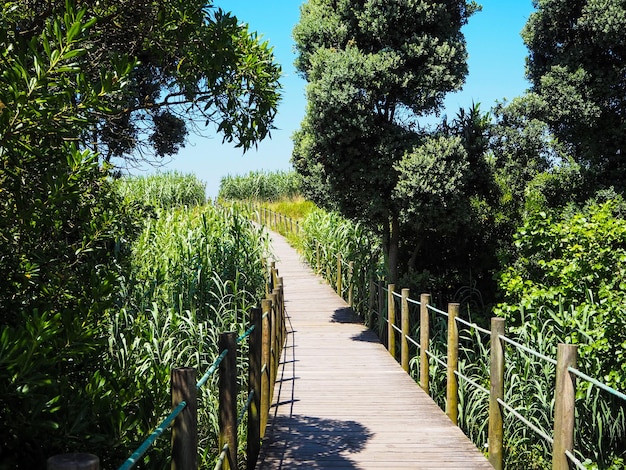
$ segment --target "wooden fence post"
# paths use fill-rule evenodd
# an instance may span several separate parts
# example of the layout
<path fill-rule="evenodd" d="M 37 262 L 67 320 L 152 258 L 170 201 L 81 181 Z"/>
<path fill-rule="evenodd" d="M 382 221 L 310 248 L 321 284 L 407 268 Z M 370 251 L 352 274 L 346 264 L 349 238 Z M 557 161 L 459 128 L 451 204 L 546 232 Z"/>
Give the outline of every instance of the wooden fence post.
<path fill-rule="evenodd" d="M 186 367 L 171 369 L 171 392 L 172 408 L 176 408 L 182 401 L 186 401 L 186 406 L 174 421 L 171 440 L 172 470 L 189 470 L 198 468 L 197 450 L 198 444 L 197 419 L 197 402 L 196 369 Z"/>
<path fill-rule="evenodd" d="M 558 344 L 557 355 L 555 399 L 554 428 L 554 438 L 552 466 L 553 470 L 568 470 L 570 467 L 565 451 L 573 451 L 575 418 L 575 403 L 576 381 L 575 376 L 568 371 L 569 367 L 575 368 L 577 360 L 577 346 L 570 344 L 562 344 Z"/>
<path fill-rule="evenodd" d="M 458 382 L 455 373 L 458 367 L 458 327 L 456 321 L 459 311 L 459 303 L 450 303 L 448 306 L 448 335 L 447 358 L 447 386 L 446 413 L 456 426 L 458 423 Z"/>
<path fill-rule="evenodd" d="M 354 265 L 353 261 L 349 261 L 348 272 L 348 303 L 350 307 L 353 307 L 353 294 L 354 290 L 353 281 L 353 275 Z"/>
<path fill-rule="evenodd" d="M 505 318 L 495 317 L 491 319 L 491 342 L 490 365 L 490 380 L 489 413 L 488 443 L 489 461 L 495 470 L 503 470 L 503 417 L 501 405 L 498 403 L 498 399 L 504 400 L 504 377 L 505 363 L 504 346 L 500 336 L 504 336 L 505 332 Z"/>
<path fill-rule="evenodd" d="M 394 328 L 395 322 L 395 302 L 393 292 L 394 294 L 395 286 L 394 284 L 388 284 L 388 293 L 387 297 L 388 305 L 388 349 L 391 355 L 395 358 L 395 332 Z"/>
<path fill-rule="evenodd" d="M 219 423 L 219 449 L 223 449 L 226 444 L 228 445 L 227 457 L 222 468 L 226 470 L 230 469 L 235 470 L 238 468 L 237 459 L 238 449 L 237 426 L 237 336 L 235 332 L 220 333 L 219 340 L 219 348 L 220 354 L 225 350 L 229 350 L 225 357 L 221 362 L 219 368 L 219 415 L 218 419 Z"/>
<path fill-rule="evenodd" d="M 421 294 L 420 299 L 420 387 L 429 395 L 429 359 L 427 353 L 429 346 L 429 315 L 428 306 L 430 303 L 431 294 Z"/>
<path fill-rule="evenodd" d="M 261 438 L 264 437 L 269 415 L 269 410 L 271 403 L 271 388 L 273 385 L 270 380 L 271 338 L 270 340 L 271 330 L 270 322 L 271 320 L 271 302 L 268 298 L 262 301 L 262 339 L 261 370 L 262 370 L 261 381 Z"/>
<path fill-rule="evenodd" d="M 277 354 L 277 322 L 278 300 L 276 291 L 270 295 L 271 304 L 270 315 L 270 377 L 270 404 L 273 398 L 273 385 L 275 383 L 278 367 L 278 362 L 279 358 Z"/>
<path fill-rule="evenodd" d="M 373 324 L 372 320 L 374 316 L 375 307 L 376 299 L 376 286 L 370 273 L 368 284 L 368 294 L 369 292 L 368 301 L 368 309 L 367 314 L 365 319 L 366 321 L 366 325 L 368 328 L 372 328 Z"/>
<path fill-rule="evenodd" d="M 249 392 L 253 394 L 248 414 L 247 431 L 247 470 L 254 470 L 260 449 L 261 439 L 260 435 L 261 431 L 261 396 L 262 338 L 263 334 L 262 327 L 262 310 L 259 308 L 251 308 L 251 324 L 254 328 L 249 337 L 249 352 L 248 356 L 249 374 L 248 378 L 249 384 Z"/>
<path fill-rule="evenodd" d="M 380 332 L 381 326 L 380 319 L 384 318 L 384 313 L 383 315 L 384 310 L 385 304 L 384 305 L 385 300 L 383 284 L 383 280 L 379 280 L 378 287 L 378 293 L 377 297 L 378 305 L 378 314 L 379 318 L 377 320 L 377 324 L 379 328 L 378 334 L 383 342 L 383 335 L 381 330 Z"/>
<path fill-rule="evenodd" d="M 320 246 L 319 241 L 316 241 L 316 274 L 320 274 L 321 269 L 320 256 Z"/>
<path fill-rule="evenodd" d="M 67 454 L 56 455 L 47 459 L 47 463 L 46 470 L 100 470 L 100 462 L 98 457 L 92 454 L 86 453 L 71 453 Z"/>
<path fill-rule="evenodd" d="M 342 298 L 343 298 L 342 293 L 342 268 L 341 255 L 339 252 L 337 255 L 337 278 L 336 282 L 337 294 Z"/>
<path fill-rule="evenodd" d="M 408 373 L 409 371 L 409 347 L 407 338 L 409 334 L 409 315 L 408 300 L 410 293 L 409 289 L 405 288 L 400 292 L 402 293 L 401 310 L 401 328 L 402 332 L 401 343 L 401 367 Z"/>

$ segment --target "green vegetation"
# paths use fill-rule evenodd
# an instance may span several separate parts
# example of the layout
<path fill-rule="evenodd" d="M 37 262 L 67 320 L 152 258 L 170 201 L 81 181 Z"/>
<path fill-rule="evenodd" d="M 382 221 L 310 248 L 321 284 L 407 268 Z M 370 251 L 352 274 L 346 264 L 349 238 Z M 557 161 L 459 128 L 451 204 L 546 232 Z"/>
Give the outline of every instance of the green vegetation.
<path fill-rule="evenodd" d="M 109 162 L 120 158 L 128 161 L 176 154 L 185 144 L 188 131 L 213 122 L 225 139 L 247 150 L 270 133 L 278 102 L 280 68 L 275 62 L 271 47 L 248 30 L 248 26 L 210 1 L 200 0 L 138 1 L 130 0 L 52 0 L 36 2 L 22 0 L 6 2 L 3 7 L 9 27 L 17 25 L 9 34 L 16 40 L 28 42 L 35 40 L 33 51 L 40 50 L 38 38 L 48 28 L 45 18 L 63 18 L 67 9 L 76 4 L 83 9 L 91 31 L 82 54 L 72 57 L 72 65 L 80 69 L 88 83 L 98 83 L 103 70 L 109 70 L 108 64 L 123 56 L 137 59 L 126 86 L 115 94 L 103 95 L 101 99 L 109 112 L 93 114 L 88 136 L 80 141 Z"/>
<path fill-rule="evenodd" d="M 193 175 L 184 175 L 177 172 L 169 172 L 146 176 L 128 177 L 120 179 L 115 182 L 116 193 L 129 203 L 138 203 L 147 207 L 167 209 L 182 206 L 192 207 L 198 205 L 203 205 L 206 200 L 205 191 L 205 184 L 201 182 Z"/>
<path fill-rule="evenodd" d="M 438 187 L 456 166 L 447 160 L 463 161 L 466 157 L 458 142 L 443 143 L 447 137 L 431 140 L 419 130 L 419 118 L 439 110 L 446 93 L 462 88 L 467 71 L 465 43 L 461 28 L 479 7 L 475 3 L 462 0 L 399 2 L 390 5 L 377 2 L 339 2 L 327 0 L 311 0 L 302 5 L 300 21 L 293 30 L 298 56 L 295 63 L 297 69 L 307 81 L 307 113 L 294 138 L 293 165 L 304 178 L 305 195 L 327 210 L 337 210 L 344 216 L 359 222 L 379 235 L 386 259 L 387 277 L 394 284 L 399 278 L 399 268 L 401 237 L 412 231 L 412 219 L 405 216 L 405 206 L 412 203 L 410 192 L 397 187 L 400 180 L 413 181 L 418 177 L 409 161 L 414 151 L 425 153 L 438 170 L 430 173 L 432 187 Z M 442 148 L 451 146 L 456 149 L 441 155 Z M 428 228 L 437 229 L 432 222 Z"/>
<path fill-rule="evenodd" d="M 279 201 L 283 199 L 290 199 L 298 197 L 301 193 L 300 185 L 301 184 L 299 175 L 295 171 L 286 172 L 282 171 L 272 172 L 267 172 L 260 171 L 256 172 L 251 172 L 247 175 L 239 176 L 230 176 L 223 177 L 220 183 L 220 188 L 218 198 L 224 200 L 241 200 L 268 201 L 272 202 Z"/>
<path fill-rule="evenodd" d="M 241 216 L 211 208 L 166 208 L 205 199 L 202 184 L 187 179 L 194 196 L 163 201 L 116 192 L 125 185 L 112 180 L 115 173 L 107 161 L 116 156 L 126 156 L 141 143 L 158 155 L 175 153 L 186 133 L 178 120 L 168 114 L 187 106 L 190 116 L 216 120 L 224 137 L 247 148 L 268 133 L 275 112 L 278 70 L 267 44 L 258 42 L 237 19 L 201 2 L 80 1 L 64 0 L 47 2 L 4 2 L 0 8 L 0 413 L 0 468 L 43 468 L 51 454 L 88 450 L 99 455 L 106 469 L 122 462 L 168 410 L 167 381 L 171 365 L 196 364 L 202 367 L 214 352 L 207 343 L 223 328 L 243 328 L 246 312 L 258 293 L 265 250 L 264 238 Z M 147 459 L 146 467 L 164 467 L 166 442 Z M 214 428 L 205 425 L 205 462 L 212 458 Z M 215 420 L 211 393 L 204 400 L 205 424 Z M 163 245 L 149 245 L 150 255 L 142 252 L 141 243 L 146 244 L 144 230 Z M 183 98 L 171 107 L 157 99 Z M 160 238 L 165 219 L 173 231 Z"/>

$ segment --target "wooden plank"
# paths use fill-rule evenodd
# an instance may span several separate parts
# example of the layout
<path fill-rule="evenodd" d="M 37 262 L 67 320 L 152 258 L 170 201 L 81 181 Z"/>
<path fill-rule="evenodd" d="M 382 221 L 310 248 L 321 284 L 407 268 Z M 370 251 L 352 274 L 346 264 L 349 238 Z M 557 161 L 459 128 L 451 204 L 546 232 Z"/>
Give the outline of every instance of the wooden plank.
<path fill-rule="evenodd" d="M 257 465 L 257 469 L 287 469 L 291 468 L 332 469 L 408 468 L 415 469 L 493 469 L 487 460 L 463 433 L 393 359 L 371 331 L 364 327 L 345 302 L 303 263 L 282 237 L 272 233 L 274 251 L 277 258 L 276 266 L 284 281 L 285 303 L 287 314 L 288 337 L 279 366 L 270 419 Z"/>

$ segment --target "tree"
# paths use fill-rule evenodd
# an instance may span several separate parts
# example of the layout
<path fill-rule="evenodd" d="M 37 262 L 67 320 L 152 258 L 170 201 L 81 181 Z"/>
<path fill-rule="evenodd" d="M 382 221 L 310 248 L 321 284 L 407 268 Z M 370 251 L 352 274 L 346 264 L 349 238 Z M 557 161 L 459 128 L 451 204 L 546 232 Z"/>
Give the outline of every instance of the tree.
<path fill-rule="evenodd" d="M 301 128 L 294 136 L 295 146 L 292 160 L 296 169 L 313 189 L 310 193 L 318 203 L 340 210 L 347 217 L 361 221 L 381 235 L 388 262 L 390 282 L 396 282 L 401 218 L 404 203 L 394 196 L 399 179 L 405 154 L 420 144 L 422 137 L 418 123 L 420 117 L 438 111 L 446 93 L 460 88 L 467 73 L 465 41 L 460 29 L 478 7 L 473 1 L 382 1 L 312 0 L 302 5 L 300 23 L 293 29 L 297 52 L 296 67 L 309 83 L 307 88 L 308 108 Z"/>
<path fill-rule="evenodd" d="M 272 51 L 267 42 L 261 42 L 235 17 L 204 0 L 170 0 L 165 2 L 153 0 L 87 0 L 79 3 L 86 11 L 86 18 L 95 20 L 85 54 L 80 59 L 80 65 L 87 79 L 97 82 L 103 66 L 117 57 L 124 55 L 138 60 L 125 90 L 106 99 L 110 112 L 99 115 L 83 140 L 107 162 L 116 157 L 132 160 L 151 156 L 161 157 L 174 154 L 184 145 L 188 132 L 214 123 L 226 142 L 232 142 L 246 150 L 270 133 L 278 101 L 280 67 L 275 63 Z M 9 3 L 18 8 L 16 36 L 27 40 L 40 34 L 48 17 L 63 15 L 66 8 L 66 0 L 36 1 L 23 0 Z"/>
<path fill-rule="evenodd" d="M 174 15 L 177 2 L 163 2 L 163 17 L 151 15 L 159 13 L 158 2 L 80 2 L 81 9 L 70 2 L 4 2 L 0 7 L 0 415 L 6 418 L 0 430 L 0 468 L 42 468 L 50 455 L 87 448 L 102 450 L 101 458 L 119 452 L 119 435 L 126 419 L 113 395 L 118 391 L 106 366 L 108 314 L 121 303 L 130 242 L 138 230 L 141 207 L 129 206 L 112 191 L 111 166 L 102 161 L 117 153 L 105 149 L 120 142 L 115 122 L 126 115 L 130 130 L 155 111 L 160 117 L 164 132 L 176 131 L 175 122 L 164 116 L 163 108 L 172 109 L 172 102 L 219 120 L 226 135 L 237 139 L 246 148 L 268 131 L 275 106 L 278 68 L 269 60 L 271 52 L 226 14 L 191 16 L 194 5 L 180 1 L 180 15 Z M 162 133 L 150 143 L 166 149 L 177 141 Z M 185 46 L 183 32 L 171 33 L 161 27 L 168 18 L 171 30 L 184 29 L 191 45 Z M 153 63 L 136 53 L 149 45 L 155 56 Z M 152 102 L 138 91 L 155 85 Z M 118 53 L 127 46 L 143 63 Z M 134 16 L 138 9 L 146 7 L 145 15 Z M 39 18 L 32 13 L 40 10 L 47 14 Z M 212 38 L 223 42 L 198 43 Z M 162 92 L 167 84 L 170 98 Z M 105 150 L 103 158 L 94 149 Z"/>
<path fill-rule="evenodd" d="M 623 73 L 626 62 L 626 6 L 622 0 L 537 0 L 533 2 L 537 9 L 530 17 L 522 34 L 529 51 L 526 74 L 532 83 L 532 91 L 543 101 L 534 115 L 545 121 L 558 139 L 568 146 L 568 151 L 587 173 L 589 183 L 601 188 L 613 185 L 621 190 L 625 189 L 626 164 L 623 154 L 626 150 L 626 80 Z"/>

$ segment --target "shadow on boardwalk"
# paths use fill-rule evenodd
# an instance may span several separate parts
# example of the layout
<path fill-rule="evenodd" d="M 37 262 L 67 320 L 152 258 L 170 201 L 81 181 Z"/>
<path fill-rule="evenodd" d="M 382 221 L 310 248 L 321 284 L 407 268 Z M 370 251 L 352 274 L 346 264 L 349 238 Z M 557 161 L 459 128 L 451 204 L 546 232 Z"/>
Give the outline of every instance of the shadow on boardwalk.
<path fill-rule="evenodd" d="M 349 454 L 360 452 L 365 446 L 372 434 L 365 427 L 354 421 L 344 421 L 318 418 L 300 415 L 291 416 L 276 416 L 269 432 L 275 448 L 274 460 L 279 453 L 280 457 L 277 467 L 275 459 L 271 468 L 310 468 L 315 469 L 328 468 L 328 464 L 332 462 L 332 467 L 351 468 L 360 468 L 349 459 Z M 288 436 L 288 441 L 279 439 L 284 436 Z M 259 462 L 261 468 L 265 468 L 263 462 Z M 298 459 L 292 458 L 297 455 Z"/>

